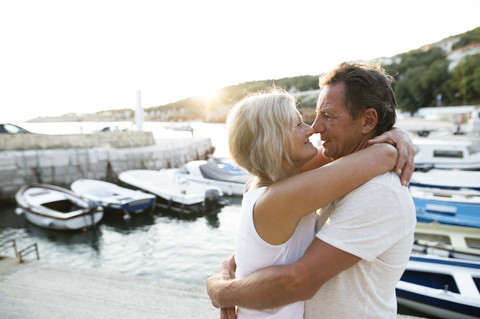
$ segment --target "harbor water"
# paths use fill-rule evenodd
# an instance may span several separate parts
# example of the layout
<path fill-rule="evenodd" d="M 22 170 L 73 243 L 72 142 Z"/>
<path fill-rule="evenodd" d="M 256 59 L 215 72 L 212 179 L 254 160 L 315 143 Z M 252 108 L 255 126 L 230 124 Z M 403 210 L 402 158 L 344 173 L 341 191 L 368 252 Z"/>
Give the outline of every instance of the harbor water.
<path fill-rule="evenodd" d="M 233 253 L 235 235 L 240 212 L 241 197 L 227 197 L 228 205 L 213 211 L 208 211 L 204 214 L 190 217 L 181 217 L 158 208 L 126 220 L 119 216 L 105 215 L 96 228 L 85 231 L 71 232 L 49 230 L 38 227 L 27 222 L 24 217 L 15 215 L 15 203 L 0 205 L 0 242 L 10 239 L 16 239 L 18 250 L 37 242 L 41 261 L 54 264 L 64 264 L 78 268 L 95 269 L 108 272 L 153 278 L 163 281 L 169 281 L 203 286 L 207 278 L 218 271 L 221 261 Z M 214 156 L 228 156 L 225 124 L 145 122 L 144 131 L 152 131 L 156 139 L 167 138 L 183 138 L 191 136 L 191 132 L 178 129 L 183 125 L 189 125 L 195 129 L 194 137 L 210 137 L 215 150 Z M 128 127 L 129 123 L 95 123 L 20 123 L 21 126 L 36 133 L 57 134 L 91 133 L 106 126 L 119 126 Z M 409 315 L 429 317 L 401 307 L 399 313 Z M 5 250 L 2 255 L 13 255 L 13 251 Z M 25 259 L 34 259 L 35 255 L 28 255 Z"/>
<path fill-rule="evenodd" d="M 15 215 L 15 204 L 3 204 L 0 208 L 0 242 L 10 239 L 16 239 L 19 250 L 33 243 L 38 243 L 41 260 L 51 263 L 65 264 L 82 268 L 90 268 L 139 276 L 146 276 L 190 284 L 204 285 L 205 279 L 217 272 L 221 261 L 233 252 L 234 239 L 241 201 L 240 197 L 227 197 L 227 205 L 215 211 L 208 211 L 203 215 L 182 218 L 158 208 L 133 217 L 129 220 L 125 220 L 120 216 L 106 214 L 96 228 L 83 232 L 67 232 L 43 229 L 27 222 L 24 217 Z M 117 126 L 128 129 L 129 123 L 61 123 L 20 123 L 21 126 L 35 133 L 50 134 L 61 134 L 90 133 L 97 131 L 107 126 Z M 216 149 L 214 156 L 228 156 L 223 124 L 194 123 L 189 125 L 195 128 L 194 137 L 210 137 Z M 168 138 L 183 138 L 192 136 L 191 132 L 180 129 L 188 123 L 145 122 L 144 131 L 153 131 L 155 139 Z M 2 254 L 8 255 L 8 250 Z"/>

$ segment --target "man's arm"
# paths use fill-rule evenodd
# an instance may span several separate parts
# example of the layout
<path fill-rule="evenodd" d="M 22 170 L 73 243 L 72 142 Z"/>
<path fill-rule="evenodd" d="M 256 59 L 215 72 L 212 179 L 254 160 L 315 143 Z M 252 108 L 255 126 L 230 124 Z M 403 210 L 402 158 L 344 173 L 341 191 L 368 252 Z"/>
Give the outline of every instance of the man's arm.
<path fill-rule="evenodd" d="M 257 271 L 242 279 L 225 279 L 225 273 L 230 270 L 224 269 L 218 274 L 209 278 L 206 283 L 208 293 L 215 307 L 231 307 L 235 305 L 255 309 L 265 309 L 277 307 L 298 301 L 310 299 L 325 282 L 339 273 L 357 263 L 360 258 L 336 248 L 316 238 L 309 247 L 302 258 L 296 262 L 288 265 L 270 267 Z M 228 268 L 230 264 L 225 261 L 222 267 Z"/>

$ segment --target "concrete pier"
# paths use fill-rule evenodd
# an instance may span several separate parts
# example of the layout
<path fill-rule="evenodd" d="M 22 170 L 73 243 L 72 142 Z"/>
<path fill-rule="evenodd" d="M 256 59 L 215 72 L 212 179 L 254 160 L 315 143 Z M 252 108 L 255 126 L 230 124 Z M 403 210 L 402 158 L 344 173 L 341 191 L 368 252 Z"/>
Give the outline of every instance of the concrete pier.
<path fill-rule="evenodd" d="M 219 318 L 219 311 L 212 306 L 204 287 L 168 282 L 163 282 L 148 278 L 121 275 L 90 270 L 76 269 L 65 266 L 47 264 L 40 261 L 32 261 L 27 263 L 13 265 L 11 260 L 0 260 L 0 317 L 4 319 L 16 319 L 97 318 L 108 319 L 165 318 L 200 319 Z"/>
<path fill-rule="evenodd" d="M 89 137 L 81 135 L 63 136 L 57 140 L 51 136 L 45 137 L 50 141 L 46 142 L 39 138 L 31 140 L 27 136 L 14 150 L 12 144 L 0 150 L 0 200 L 12 200 L 17 190 L 25 184 L 33 182 L 52 184 L 68 188 L 73 181 L 83 178 L 96 179 L 118 182 L 117 177 L 122 171 L 134 169 L 155 169 L 178 167 L 192 160 L 205 159 L 214 151 L 210 138 L 187 138 L 154 140 L 143 134 L 130 134 L 131 132 L 108 133 L 109 138 L 104 137 L 97 140 L 89 141 Z M 15 138 L 15 136 L 5 136 L 4 140 L 10 137 Z M 26 149 L 26 147 L 35 147 L 35 144 L 37 148 Z M 63 144 L 59 144 L 61 140 Z"/>
<path fill-rule="evenodd" d="M 19 265 L 14 258 L 0 258 L 0 317 L 6 319 L 38 319 L 77 318 L 128 319 L 144 318 L 201 319 L 220 318 L 219 310 L 212 306 L 204 286 L 189 285 L 162 281 L 150 278 L 129 276 L 109 273 L 92 270 L 78 269 L 67 266 L 50 264 L 35 260 Z M 419 318 L 398 314 L 397 319 Z"/>

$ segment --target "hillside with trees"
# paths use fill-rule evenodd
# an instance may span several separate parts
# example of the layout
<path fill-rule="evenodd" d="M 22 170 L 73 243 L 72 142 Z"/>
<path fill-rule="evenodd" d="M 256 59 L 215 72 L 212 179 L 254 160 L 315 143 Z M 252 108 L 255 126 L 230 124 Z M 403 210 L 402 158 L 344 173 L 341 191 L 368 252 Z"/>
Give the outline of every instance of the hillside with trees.
<path fill-rule="evenodd" d="M 397 56 L 399 62 L 384 66 L 389 70 L 395 71 L 394 77 L 396 81 L 393 85 L 399 108 L 404 111 L 415 112 L 421 107 L 471 105 L 480 104 L 480 54 L 467 55 L 463 58 L 450 70 L 452 62 L 448 57 L 453 52 L 461 50 L 468 47 L 479 48 L 476 52 L 480 52 L 480 27 L 456 37 L 449 37 L 457 41 L 452 47 L 452 51 L 448 52 L 435 45 L 426 46 Z M 441 97 L 441 101 L 436 99 Z"/>
<path fill-rule="evenodd" d="M 452 36 L 437 43 L 428 45 L 387 59 L 378 60 L 395 79 L 393 86 L 396 96 L 399 110 L 414 113 L 421 107 L 444 106 L 473 105 L 480 105 L 480 27 L 463 34 Z M 147 109 L 151 120 L 187 120 L 201 119 L 205 121 L 224 122 L 226 114 L 231 107 L 248 93 L 265 89 L 274 85 L 280 87 L 297 95 L 299 102 L 299 108 L 307 119 L 311 122 L 318 93 L 301 95 L 297 93 L 318 89 L 318 76 L 308 75 L 281 79 L 248 82 L 237 85 L 225 87 L 219 90 L 216 98 L 207 101 L 203 98 L 195 97 L 168 104 Z M 455 65 L 455 60 L 450 59 L 452 55 L 461 51 L 478 52 L 477 54 L 466 54 Z M 450 44 L 450 48 L 445 49 L 445 44 Z"/>

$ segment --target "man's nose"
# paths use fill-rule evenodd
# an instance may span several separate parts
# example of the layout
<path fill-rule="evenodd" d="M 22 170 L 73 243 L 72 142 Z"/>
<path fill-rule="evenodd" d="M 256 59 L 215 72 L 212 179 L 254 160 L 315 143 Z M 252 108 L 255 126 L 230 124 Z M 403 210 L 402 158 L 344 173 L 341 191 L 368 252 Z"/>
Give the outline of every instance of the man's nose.
<path fill-rule="evenodd" d="M 317 116 L 314 121 L 312 125 L 313 126 L 311 126 L 315 133 L 320 133 L 324 130 L 325 126 L 324 127 L 323 123 L 319 117 Z"/>

